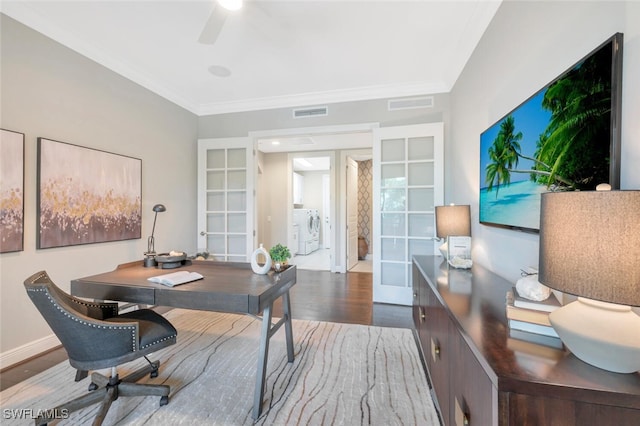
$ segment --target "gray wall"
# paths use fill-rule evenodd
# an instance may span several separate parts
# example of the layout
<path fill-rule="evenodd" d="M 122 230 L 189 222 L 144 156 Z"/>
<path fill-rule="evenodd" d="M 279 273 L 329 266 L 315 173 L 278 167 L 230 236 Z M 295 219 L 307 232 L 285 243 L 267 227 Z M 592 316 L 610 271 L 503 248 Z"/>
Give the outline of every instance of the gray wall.
<path fill-rule="evenodd" d="M 25 189 L 24 251 L 0 255 L 0 321 L 2 325 L 0 352 L 10 351 L 29 356 L 28 349 L 21 347 L 50 335 L 50 330 L 28 298 L 21 283 L 30 275 L 44 268 L 63 289 L 68 289 L 71 279 L 113 269 L 118 264 L 141 258 L 153 223 L 152 205 L 164 203 L 168 211 L 159 215 L 156 227 L 156 251 L 168 251 L 174 249 L 195 251 L 196 239 L 196 169 L 197 116 L 185 110 L 5 16 L 1 14 L 1 127 L 25 134 Z M 143 208 L 142 239 L 40 250 L 36 250 L 36 137 L 43 137 L 142 159 L 142 191 Z"/>
<path fill-rule="evenodd" d="M 485 226 L 478 223 L 479 156 L 479 134 L 615 33 L 624 32 L 624 43 L 621 188 L 626 189 L 640 189 L 640 126 L 638 120 L 640 111 L 640 3 L 603 1 L 540 2 L 504 1 L 456 83 L 451 95 L 451 129 L 445 150 L 447 161 L 445 184 L 446 188 L 446 202 L 465 203 L 472 205 L 473 229 L 473 256 L 475 261 L 484 265 L 515 282 L 522 268 L 538 265 L 538 236 L 520 232 Z"/>

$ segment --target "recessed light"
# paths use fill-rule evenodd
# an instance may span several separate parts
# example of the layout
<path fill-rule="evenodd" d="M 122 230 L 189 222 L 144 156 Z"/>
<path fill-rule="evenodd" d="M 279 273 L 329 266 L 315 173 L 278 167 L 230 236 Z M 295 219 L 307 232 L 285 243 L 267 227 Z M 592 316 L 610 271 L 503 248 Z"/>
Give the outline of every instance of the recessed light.
<path fill-rule="evenodd" d="M 280 141 L 276 140 L 272 140 L 274 141 L 271 141 L 271 144 L 276 146 L 279 145 L 280 145 Z"/>
<path fill-rule="evenodd" d="M 223 78 L 230 77 L 231 73 L 230 69 L 220 65 L 213 65 L 208 68 L 208 70 L 212 75 Z"/>

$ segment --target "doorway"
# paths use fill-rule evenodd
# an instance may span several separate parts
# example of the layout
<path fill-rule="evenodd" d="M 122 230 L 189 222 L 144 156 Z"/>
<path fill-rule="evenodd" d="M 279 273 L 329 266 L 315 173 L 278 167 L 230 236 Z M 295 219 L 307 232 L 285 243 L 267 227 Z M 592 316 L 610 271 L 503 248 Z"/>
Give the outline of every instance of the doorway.
<path fill-rule="evenodd" d="M 332 195 L 331 184 L 332 156 L 310 155 L 299 153 L 291 153 L 292 185 L 292 222 L 290 228 L 292 228 L 292 237 L 289 243 L 289 247 L 292 253 L 291 263 L 296 265 L 299 269 L 325 271 L 330 271 L 332 255 L 331 232 L 332 223 L 331 204 Z"/>
<path fill-rule="evenodd" d="M 372 154 L 373 130 L 379 126 L 375 123 L 364 123 L 354 125 L 340 125 L 308 128 L 286 129 L 250 132 L 249 137 L 253 139 L 259 171 L 256 171 L 258 192 L 256 206 L 256 245 L 259 241 L 267 246 L 277 243 L 298 244 L 292 242 L 295 238 L 293 211 L 294 205 L 294 165 L 292 161 L 295 157 L 303 158 L 331 156 L 330 178 L 324 177 L 325 187 L 317 192 L 330 194 L 330 214 L 320 219 L 325 222 L 320 228 L 322 235 L 323 247 L 331 253 L 331 272 L 346 273 L 346 234 L 345 177 L 344 164 L 346 155 Z M 303 198 L 302 208 L 307 208 Z"/>
<path fill-rule="evenodd" d="M 372 273 L 372 220 L 373 216 L 372 201 L 373 178 L 372 173 L 372 153 L 364 154 L 353 154 L 346 157 L 346 172 L 345 179 L 346 189 L 345 193 L 346 201 L 347 233 L 347 271 L 352 272 L 361 272 Z"/>

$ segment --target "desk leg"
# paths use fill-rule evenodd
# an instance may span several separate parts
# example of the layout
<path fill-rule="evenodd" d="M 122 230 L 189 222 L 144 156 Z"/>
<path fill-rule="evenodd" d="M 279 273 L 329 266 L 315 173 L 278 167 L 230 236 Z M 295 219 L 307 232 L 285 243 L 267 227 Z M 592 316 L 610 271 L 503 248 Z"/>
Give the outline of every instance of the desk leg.
<path fill-rule="evenodd" d="M 262 405 L 264 394 L 266 371 L 270 338 L 270 334 L 272 315 L 272 303 L 264 309 L 262 319 L 262 328 L 258 359 L 256 381 L 254 396 L 254 402 L 253 415 L 254 421 L 258 419 L 262 412 Z"/>
<path fill-rule="evenodd" d="M 288 359 L 289 363 L 294 361 L 294 351 L 293 340 L 292 323 L 290 302 L 289 293 L 287 290 L 282 296 L 282 301 L 283 313 L 286 319 L 285 322 L 285 330 L 286 342 Z"/>
<path fill-rule="evenodd" d="M 272 326 L 272 310 L 273 304 L 268 305 L 263 311 L 261 335 L 258 359 L 256 381 L 254 396 L 253 418 L 256 420 L 261 416 L 264 395 L 267 364 L 270 340 L 271 337 L 280 327 L 284 321 L 288 361 L 293 363 L 294 359 L 294 351 L 291 312 L 289 294 L 287 290 L 282 296 L 282 304 L 284 317 L 276 325 Z"/>

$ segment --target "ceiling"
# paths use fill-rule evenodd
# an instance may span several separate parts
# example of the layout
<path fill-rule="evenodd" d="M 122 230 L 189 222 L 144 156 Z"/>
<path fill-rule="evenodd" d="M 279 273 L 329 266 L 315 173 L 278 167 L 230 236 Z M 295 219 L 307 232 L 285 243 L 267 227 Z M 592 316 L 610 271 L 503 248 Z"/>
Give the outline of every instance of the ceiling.
<path fill-rule="evenodd" d="M 323 0 L 256 1 L 247 0 L 240 11 L 229 14 L 214 44 L 205 44 L 198 41 L 215 5 L 215 0 L 61 1 L 1 0 L 2 12 L 198 115 L 287 107 L 325 104 L 335 102 L 400 97 L 449 92 L 500 4 L 500 0 L 415 0 L 411 1 Z"/>

